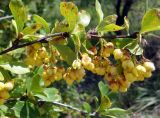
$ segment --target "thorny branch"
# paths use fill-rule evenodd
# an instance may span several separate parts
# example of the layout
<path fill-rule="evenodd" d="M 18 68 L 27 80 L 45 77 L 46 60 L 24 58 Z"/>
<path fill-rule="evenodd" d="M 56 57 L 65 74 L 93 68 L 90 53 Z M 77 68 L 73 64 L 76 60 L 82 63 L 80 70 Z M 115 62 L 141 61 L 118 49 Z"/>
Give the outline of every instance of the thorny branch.
<path fill-rule="evenodd" d="M 1 52 L 0 51 L 0 55 L 2 55 L 17 49 L 21 48 L 37 43 L 48 43 L 49 40 L 48 39 L 52 37 L 53 39 L 50 40 L 54 40 L 53 36 L 54 37 L 55 37 L 59 36 L 65 38 L 69 37 L 69 33 L 67 32 L 62 32 L 60 33 L 56 33 L 48 35 L 36 40 L 23 44 L 16 43 L 15 46 L 13 43 L 12 47 L 9 48 L 4 50 Z M 93 33 L 89 32 L 88 31 L 87 36 L 89 39 L 94 39 L 92 38 L 97 39 L 101 38 L 108 39 L 123 38 L 136 38 L 137 36 L 137 32 L 132 34 L 129 36 L 125 35 L 113 36 L 104 36 L 106 35 L 102 36 L 98 36 L 100 35 Z"/>
<path fill-rule="evenodd" d="M 13 46 L 1 52 L 0 51 L 0 55 L 4 54 L 17 49 L 31 45 L 37 43 L 46 43 L 50 40 L 47 40 L 52 37 L 57 37 L 58 36 L 65 37 L 65 38 L 69 37 L 69 33 L 65 32 L 60 32 L 62 33 L 57 33 L 51 34 L 47 36 L 41 38 L 37 40 L 32 41 L 24 44 L 18 44 L 20 45 L 16 44 L 18 45 L 13 45 Z"/>

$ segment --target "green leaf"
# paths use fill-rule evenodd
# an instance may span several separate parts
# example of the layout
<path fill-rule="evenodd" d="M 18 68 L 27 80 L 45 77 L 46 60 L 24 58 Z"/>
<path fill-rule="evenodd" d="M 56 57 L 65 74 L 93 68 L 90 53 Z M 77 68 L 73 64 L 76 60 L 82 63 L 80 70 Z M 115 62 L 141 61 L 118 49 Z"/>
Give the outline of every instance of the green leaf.
<path fill-rule="evenodd" d="M 125 26 L 120 26 L 116 25 L 116 23 L 117 15 L 110 15 L 106 17 L 105 17 L 102 22 L 98 25 L 97 30 L 100 31 L 106 32 L 113 31 L 117 31 L 121 30 L 125 28 Z"/>
<path fill-rule="evenodd" d="M 52 31 L 53 33 L 64 32 L 69 32 L 70 31 L 69 26 L 66 22 L 62 22 L 56 21 L 55 24 L 55 26 L 53 30 Z"/>
<path fill-rule="evenodd" d="M 37 32 L 42 26 L 41 24 L 36 23 L 32 25 L 24 28 L 22 32 L 24 35 L 31 35 Z"/>
<path fill-rule="evenodd" d="M 90 14 L 87 12 L 83 10 L 81 12 L 80 10 L 78 17 L 79 15 L 79 18 L 78 23 L 83 25 L 85 27 L 89 25 L 91 18 Z"/>
<path fill-rule="evenodd" d="M 125 15 L 124 20 L 124 24 L 126 28 L 126 30 L 129 36 L 129 26 L 130 28 L 129 24 L 129 20 Z"/>
<path fill-rule="evenodd" d="M 46 20 L 41 17 L 37 15 L 34 15 L 33 17 L 34 19 L 37 23 L 42 25 L 45 29 L 47 34 L 51 32 L 50 31 L 49 25 L 46 21 Z"/>
<path fill-rule="evenodd" d="M 105 118 L 117 118 L 117 117 L 110 115 L 104 114 L 106 113 L 101 113 L 102 116 L 105 116 Z"/>
<path fill-rule="evenodd" d="M 12 20 L 12 24 L 15 29 L 16 33 L 17 38 L 18 36 L 18 29 L 17 24 L 15 20 Z"/>
<path fill-rule="evenodd" d="M 111 108 L 107 110 L 108 113 L 113 115 L 114 114 L 120 115 L 125 114 L 127 114 L 129 112 L 125 110 L 120 108 Z"/>
<path fill-rule="evenodd" d="M 136 55 L 142 55 L 143 53 L 143 48 L 141 47 L 140 46 L 137 41 L 136 39 L 135 41 L 133 41 L 125 47 L 133 54 Z"/>
<path fill-rule="evenodd" d="M 76 5 L 71 2 L 61 2 L 60 5 L 60 11 L 63 16 L 64 16 L 67 21 L 68 22 L 70 31 L 72 31 L 74 28 L 78 20 L 78 9 Z"/>
<path fill-rule="evenodd" d="M 24 24 L 27 20 L 27 10 L 25 6 L 23 4 L 21 0 L 11 0 L 9 6 L 13 16 L 16 22 L 18 30 L 18 32 L 21 32 L 23 30 Z"/>
<path fill-rule="evenodd" d="M 8 70 L 13 73 L 18 74 L 25 74 L 30 72 L 31 71 L 27 68 L 20 66 L 13 66 L 15 65 L 12 66 L 8 64 L 1 64 L 0 67 L 5 68 L 3 69 Z"/>
<path fill-rule="evenodd" d="M 12 108 L 16 117 L 20 118 L 20 113 L 22 109 L 24 106 L 25 102 L 23 101 L 20 101 L 16 102 L 16 103 L 13 108 Z"/>
<path fill-rule="evenodd" d="M 103 19 L 104 15 L 100 4 L 98 0 L 96 0 L 95 5 L 98 16 L 99 20 L 99 24 Z"/>
<path fill-rule="evenodd" d="M 129 118 L 129 111 L 119 108 L 111 108 L 109 109 L 104 110 L 106 111 L 101 112 L 102 115 L 107 116 L 114 116 L 110 118 Z"/>
<path fill-rule="evenodd" d="M 7 113 L 8 107 L 4 105 L 0 105 L 0 109 L 3 113 Z"/>
<path fill-rule="evenodd" d="M 3 78 L 6 79 L 4 78 L 11 79 L 11 76 L 9 71 L 4 69 L 5 68 L 0 67 L 0 71 L 3 76 L 2 80 Z"/>
<path fill-rule="evenodd" d="M 4 79 L 4 77 L 2 73 L 0 71 L 0 81 L 3 81 Z"/>
<path fill-rule="evenodd" d="M 23 101 L 18 101 L 14 106 L 13 108 L 12 108 L 14 112 L 16 117 L 19 118 L 31 118 L 40 117 L 38 109 L 34 107 L 35 106 L 31 103 Z"/>
<path fill-rule="evenodd" d="M 83 105 L 84 109 L 89 113 L 91 113 L 91 106 L 86 102 L 84 102 Z"/>
<path fill-rule="evenodd" d="M 102 20 L 98 26 L 98 29 L 100 29 L 107 25 L 112 24 L 116 24 L 117 16 L 118 15 L 113 14 L 115 15 L 110 15 L 106 17 Z"/>
<path fill-rule="evenodd" d="M 77 52 L 80 51 L 81 44 L 80 40 L 78 36 L 73 34 L 72 38 L 75 46 L 75 48 Z"/>
<path fill-rule="evenodd" d="M 35 74 L 37 75 L 33 75 L 35 76 L 33 77 L 31 82 L 30 91 L 32 91 L 34 93 L 39 93 L 43 91 L 43 89 L 41 85 L 41 76 L 39 74 Z"/>
<path fill-rule="evenodd" d="M 97 30 L 100 32 L 103 31 L 104 32 L 108 32 L 117 31 L 125 29 L 125 27 L 123 26 L 119 26 L 115 24 L 111 24 L 107 25 Z"/>
<path fill-rule="evenodd" d="M 45 88 L 43 92 L 43 94 L 36 94 L 34 95 L 45 101 L 51 102 L 56 101 L 60 101 L 61 99 L 60 95 L 58 94 L 58 90 L 54 88 Z"/>
<path fill-rule="evenodd" d="M 98 83 L 98 84 L 100 92 L 101 92 L 101 96 L 107 96 L 108 94 L 108 90 L 109 92 L 108 86 L 101 81 Z"/>
<path fill-rule="evenodd" d="M 71 50 L 71 48 L 65 45 L 55 45 L 55 46 L 60 53 L 62 57 L 64 60 L 65 61 L 70 65 L 72 65 L 72 63 L 76 58 L 76 53 Z"/>
<path fill-rule="evenodd" d="M 115 44 L 117 48 L 124 48 L 128 45 L 132 43 L 135 39 L 129 38 L 115 38 L 117 39 L 113 39 L 113 41 Z"/>
<path fill-rule="evenodd" d="M 101 103 L 99 109 L 99 111 L 104 111 L 106 109 L 110 108 L 112 103 L 111 102 L 108 96 L 101 96 Z"/>
<path fill-rule="evenodd" d="M 147 11 L 143 17 L 141 24 L 141 28 L 140 33 L 144 33 L 157 30 L 160 30 L 160 9 L 156 8 L 158 9 L 153 8 L 155 9 L 150 9 L 152 10 Z"/>

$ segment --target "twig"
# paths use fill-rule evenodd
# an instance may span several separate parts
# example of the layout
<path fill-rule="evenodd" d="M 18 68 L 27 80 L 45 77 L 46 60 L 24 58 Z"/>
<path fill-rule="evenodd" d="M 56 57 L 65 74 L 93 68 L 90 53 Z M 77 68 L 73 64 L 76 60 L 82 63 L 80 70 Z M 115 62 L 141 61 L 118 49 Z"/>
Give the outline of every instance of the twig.
<path fill-rule="evenodd" d="M 96 116 L 97 114 L 97 112 L 89 113 L 86 111 L 80 109 L 67 104 L 62 103 L 58 102 L 54 101 L 56 102 L 48 102 L 49 103 L 53 103 L 51 104 L 55 105 L 69 109 L 80 113 L 83 115 Z M 27 96 L 23 96 L 20 98 L 11 98 L 6 101 L 6 103 L 16 101 L 22 100 L 23 101 L 25 100 L 23 99 Z M 41 100 L 38 100 L 38 103 L 42 103 L 40 102 L 45 103 L 48 101 Z"/>
<path fill-rule="evenodd" d="M 34 40 L 34 41 L 23 44 L 18 44 L 20 45 L 16 44 L 18 45 L 13 45 L 13 46 L 9 48 L 4 50 L 5 51 L 0 52 L 0 55 L 4 54 L 17 49 L 22 48 L 26 46 L 27 46 L 37 43 L 48 43 L 49 40 L 47 39 L 49 38 L 58 36 L 65 37 L 65 38 L 69 37 L 69 33 L 67 32 L 60 32 L 62 33 L 57 33 L 51 34 L 47 36 L 41 38 L 37 40 Z M 99 38 L 97 39 L 102 38 L 110 39 L 121 38 L 137 38 L 137 33 L 138 32 L 134 33 L 133 34 L 129 36 L 127 35 L 113 36 L 100 36 L 96 34 L 88 33 L 87 34 L 88 38 L 91 38 L 89 39 L 93 38 L 97 38 L 95 39 Z"/>
<path fill-rule="evenodd" d="M 67 108 L 75 111 L 80 113 L 84 115 L 95 116 L 96 116 L 96 113 L 98 112 L 88 113 L 87 111 L 81 110 L 78 108 L 71 106 L 67 104 L 65 104 L 58 102 L 50 102 L 54 105 L 55 105 Z M 47 102 L 45 101 L 39 100 L 41 101 L 38 102 Z"/>
<path fill-rule="evenodd" d="M 8 16 L 0 17 L 0 21 L 7 19 L 13 18 L 13 16 L 12 15 Z"/>
<path fill-rule="evenodd" d="M 69 38 L 69 33 L 67 32 L 60 32 L 62 33 L 57 33 L 51 34 L 47 36 L 41 38 L 37 40 L 34 40 L 34 41 L 23 44 L 18 45 L 14 45 L 11 47 L 1 52 L 0 51 L 0 55 L 4 54 L 17 49 L 27 46 L 37 43 L 47 43 L 49 41 L 48 38 L 59 36 L 67 38 L 68 36 Z"/>
<path fill-rule="evenodd" d="M 91 39 L 91 38 L 100 39 L 98 38 L 110 39 L 123 38 L 137 38 L 137 36 L 138 32 L 136 32 L 128 36 L 129 35 L 123 35 L 111 36 L 107 36 L 103 35 L 105 36 L 100 36 L 96 34 L 93 33 L 93 34 L 89 32 L 87 33 L 87 37 Z"/>

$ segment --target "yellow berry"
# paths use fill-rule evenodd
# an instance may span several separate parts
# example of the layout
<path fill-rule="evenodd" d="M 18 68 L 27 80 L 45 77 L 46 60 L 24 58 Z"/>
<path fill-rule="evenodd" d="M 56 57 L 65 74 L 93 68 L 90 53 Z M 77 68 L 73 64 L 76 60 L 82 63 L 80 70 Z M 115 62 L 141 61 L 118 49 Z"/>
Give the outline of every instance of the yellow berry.
<path fill-rule="evenodd" d="M 89 54 L 84 53 L 82 56 L 82 64 L 85 65 L 89 63 L 91 63 L 92 59 L 87 55 Z"/>
<path fill-rule="evenodd" d="M 78 60 L 74 60 L 72 64 L 73 69 L 80 69 L 81 67 L 81 60 L 77 59 Z"/>
<path fill-rule="evenodd" d="M 129 70 L 128 71 L 133 69 L 134 67 L 134 63 L 130 60 L 126 60 L 122 62 L 122 65 L 123 69 Z"/>
<path fill-rule="evenodd" d="M 39 43 L 35 43 L 37 44 L 33 44 L 34 49 L 37 50 L 41 47 L 41 44 Z"/>
<path fill-rule="evenodd" d="M 137 81 L 144 81 L 144 76 L 143 75 L 139 75 L 137 78 Z"/>
<path fill-rule="evenodd" d="M 5 100 L 5 99 L 0 98 L 0 105 L 4 104 Z"/>
<path fill-rule="evenodd" d="M 112 54 L 114 50 L 114 44 L 111 42 L 109 42 L 105 44 L 104 45 L 102 48 L 101 53 L 102 57 L 109 57 L 111 53 Z"/>
<path fill-rule="evenodd" d="M 105 73 L 105 68 L 101 67 L 98 67 L 94 69 L 95 73 L 99 75 L 104 75 Z"/>
<path fill-rule="evenodd" d="M 7 90 L 3 90 L 1 91 L 0 92 L 0 98 L 7 99 L 9 98 L 9 94 Z"/>
<path fill-rule="evenodd" d="M 117 83 L 111 83 L 109 86 L 109 87 L 113 92 L 117 92 L 119 88 Z"/>
<path fill-rule="evenodd" d="M 86 68 L 87 69 L 91 71 L 95 68 L 94 64 L 93 63 L 89 63 Z"/>
<path fill-rule="evenodd" d="M 146 68 L 145 67 L 141 65 L 137 65 L 136 67 L 138 74 L 143 75 L 146 73 Z"/>
<path fill-rule="evenodd" d="M 129 82 L 133 82 L 137 80 L 137 78 L 131 73 L 126 73 L 124 74 L 127 81 Z"/>
<path fill-rule="evenodd" d="M 0 82 L 0 91 L 4 90 L 5 85 L 3 84 L 5 83 Z"/>
<path fill-rule="evenodd" d="M 120 92 L 127 92 L 127 88 L 122 86 L 120 86 L 119 89 Z"/>
<path fill-rule="evenodd" d="M 112 53 L 114 50 L 114 44 L 111 42 L 109 42 L 105 44 L 104 47 L 108 53 Z"/>
<path fill-rule="evenodd" d="M 102 57 L 110 57 L 110 53 L 104 50 L 104 52 L 102 52 Z"/>
<path fill-rule="evenodd" d="M 123 51 L 122 53 L 121 49 L 115 49 L 113 53 L 114 57 L 116 60 L 124 58 L 123 57 Z"/>
<path fill-rule="evenodd" d="M 118 74 L 117 69 L 115 66 L 109 66 L 107 69 L 108 72 L 112 75 L 117 75 Z"/>
<path fill-rule="evenodd" d="M 63 77 L 68 85 L 72 85 L 74 81 L 71 77 L 70 79 L 69 73 L 64 74 L 64 77 Z"/>
<path fill-rule="evenodd" d="M 135 77 L 138 77 L 138 72 L 136 68 L 133 68 L 131 72 L 132 72 Z"/>
<path fill-rule="evenodd" d="M 147 69 L 146 70 L 154 71 L 155 69 L 154 63 L 150 62 L 144 62 L 143 66 Z"/>
<path fill-rule="evenodd" d="M 43 58 L 47 57 L 47 53 L 45 47 L 43 47 L 39 49 L 38 52 L 38 57 Z"/>
<path fill-rule="evenodd" d="M 35 60 L 33 58 L 29 57 L 27 57 L 24 62 L 28 65 L 33 66 L 35 64 Z"/>
<path fill-rule="evenodd" d="M 144 75 L 144 77 L 149 78 L 152 76 L 152 72 L 151 71 L 147 71 Z"/>
<path fill-rule="evenodd" d="M 110 81 L 113 79 L 112 76 L 112 75 L 106 73 L 104 77 L 105 80 Z"/>
<path fill-rule="evenodd" d="M 49 80 L 44 80 L 44 82 L 45 86 L 49 86 L 51 83 L 51 81 Z"/>
<path fill-rule="evenodd" d="M 14 85 L 13 81 L 10 81 L 4 84 L 4 88 L 7 90 L 12 90 L 14 86 Z"/>

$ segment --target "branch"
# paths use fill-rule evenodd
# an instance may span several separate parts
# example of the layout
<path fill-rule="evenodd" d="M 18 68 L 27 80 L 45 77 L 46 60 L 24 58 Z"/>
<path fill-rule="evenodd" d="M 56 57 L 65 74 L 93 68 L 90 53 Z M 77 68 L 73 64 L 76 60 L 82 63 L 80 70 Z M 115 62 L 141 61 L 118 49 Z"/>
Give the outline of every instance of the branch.
<path fill-rule="evenodd" d="M 76 107 L 70 106 L 70 105 L 58 102 L 49 102 L 47 103 L 53 103 L 51 104 L 55 105 L 69 109 L 80 113 L 84 115 L 94 116 L 98 115 L 97 112 L 89 113 L 86 111 L 80 109 Z M 9 103 L 15 101 L 24 101 L 28 98 L 25 98 L 28 96 L 23 96 L 20 98 L 11 98 L 6 101 L 6 103 Z M 38 100 L 38 103 L 46 103 L 48 102 L 46 101 L 42 100 Z"/>
<path fill-rule="evenodd" d="M 123 18 L 128 15 L 128 13 L 133 3 L 133 0 L 127 0 L 125 4 L 123 9 L 122 16 Z"/>
<path fill-rule="evenodd" d="M 116 12 L 119 17 L 120 15 L 120 10 L 121 4 L 121 0 L 117 0 L 116 8 Z"/>
<path fill-rule="evenodd" d="M 13 18 L 12 14 L 11 16 L 8 16 L 0 17 L 0 21 L 7 19 Z"/>
<path fill-rule="evenodd" d="M 58 102 L 50 102 L 54 105 L 57 105 L 58 106 L 67 108 L 75 111 L 80 113 L 84 115 L 94 116 L 98 115 L 96 113 L 98 112 L 88 113 L 87 111 L 81 110 L 78 108 L 71 106 L 67 104 L 65 104 Z M 38 102 L 47 102 L 45 101 L 39 100 L 41 101 Z"/>
<path fill-rule="evenodd" d="M 48 43 L 48 41 L 51 41 L 47 39 L 49 38 L 59 36 L 66 38 L 69 37 L 69 33 L 67 32 L 60 32 L 62 33 L 57 33 L 51 34 L 47 36 L 41 38 L 33 41 L 31 42 L 26 43 L 24 44 L 14 45 L 11 47 L 2 51 L 1 53 L 0 51 L 0 55 L 2 55 L 17 49 L 25 47 L 36 43 Z M 107 39 L 124 38 L 137 38 L 137 32 L 134 33 L 129 36 L 127 35 L 112 36 L 100 36 L 97 34 L 91 33 L 93 32 L 89 32 L 88 31 L 87 36 L 89 39 L 95 38 L 96 39 L 102 38 Z M 53 40 L 52 38 L 51 40 Z"/>
<path fill-rule="evenodd" d="M 129 35 L 123 35 L 111 36 L 107 36 L 103 35 L 105 36 L 100 36 L 95 33 L 89 32 L 88 31 L 87 36 L 89 39 L 95 38 L 96 39 L 102 38 L 106 39 L 110 39 L 123 38 L 137 38 L 138 32 L 136 32 L 128 36 Z"/>
<path fill-rule="evenodd" d="M 51 34 L 47 36 L 41 38 L 37 40 L 34 40 L 34 41 L 23 44 L 18 45 L 14 45 L 11 47 L 1 52 L 0 51 L 0 55 L 4 54 L 17 49 L 27 46 L 37 43 L 46 43 L 51 40 L 48 40 L 48 38 L 59 36 L 66 38 L 69 37 L 69 33 L 67 32 L 60 32 L 62 33 L 57 33 Z"/>

